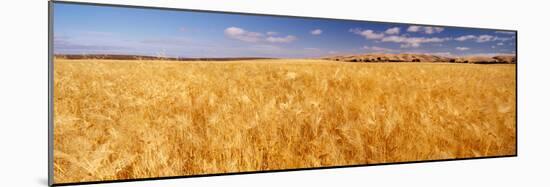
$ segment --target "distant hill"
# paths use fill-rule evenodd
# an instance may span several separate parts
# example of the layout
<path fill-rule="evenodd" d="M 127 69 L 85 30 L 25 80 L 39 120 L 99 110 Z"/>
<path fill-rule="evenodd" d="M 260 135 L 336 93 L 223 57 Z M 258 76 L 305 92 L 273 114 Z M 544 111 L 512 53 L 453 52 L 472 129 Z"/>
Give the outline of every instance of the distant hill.
<path fill-rule="evenodd" d="M 271 59 L 273 58 L 251 57 L 240 57 L 218 58 L 196 58 L 174 57 L 157 57 L 153 56 L 131 55 L 115 55 L 105 54 L 83 55 L 76 55 L 70 54 L 72 55 L 55 55 L 56 58 L 71 59 L 97 59 L 120 60 L 163 60 L 186 61 L 221 61 L 242 60 L 246 60 L 267 59 Z"/>
<path fill-rule="evenodd" d="M 435 55 L 425 54 L 363 54 L 361 55 L 355 55 L 335 56 L 323 58 L 323 59 L 328 60 L 340 61 L 351 62 L 396 62 L 438 62 L 461 63 L 488 64 L 512 64 L 516 63 L 516 56 L 476 56 L 454 57 L 448 57 Z"/>
<path fill-rule="evenodd" d="M 517 60 L 515 56 L 507 56 L 503 55 L 497 56 L 475 56 L 453 57 L 425 54 L 361 54 L 359 55 L 346 55 L 326 57 L 320 59 L 328 60 L 350 62 L 363 62 L 368 63 L 391 62 L 437 62 L 460 63 L 489 64 L 515 64 Z M 217 58 L 196 58 L 174 57 L 158 57 L 152 56 L 130 55 L 112 55 L 108 54 L 102 55 L 97 54 L 93 55 L 55 55 L 56 58 L 73 59 L 98 59 L 121 60 L 163 60 L 186 61 L 221 61 L 244 60 L 270 59 L 274 59 L 276 58 L 253 57 L 239 57 Z"/>

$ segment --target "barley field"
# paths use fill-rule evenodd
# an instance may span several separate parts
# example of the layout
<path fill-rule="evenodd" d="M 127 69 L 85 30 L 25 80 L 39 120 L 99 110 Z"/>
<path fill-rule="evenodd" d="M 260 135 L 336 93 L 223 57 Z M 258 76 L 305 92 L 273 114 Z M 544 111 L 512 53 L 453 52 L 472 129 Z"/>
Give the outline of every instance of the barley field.
<path fill-rule="evenodd" d="M 55 59 L 54 82 L 54 183 L 61 183 L 237 172 L 397 162 L 509 155 L 516 153 L 515 94 L 515 66 L 436 63 L 350 63 L 319 60 L 260 60 L 217 62 L 192 62 L 129 60 L 77 60 Z"/>

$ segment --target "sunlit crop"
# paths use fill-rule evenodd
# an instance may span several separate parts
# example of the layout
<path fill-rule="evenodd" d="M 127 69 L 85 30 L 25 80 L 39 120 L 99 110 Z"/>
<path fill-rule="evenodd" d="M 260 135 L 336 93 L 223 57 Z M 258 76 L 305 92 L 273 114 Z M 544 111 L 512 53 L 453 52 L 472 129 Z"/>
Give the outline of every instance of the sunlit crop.
<path fill-rule="evenodd" d="M 143 60 L 77 60 L 55 59 L 54 86 L 54 179 L 57 183 L 188 175 L 349 165 L 507 155 L 516 154 L 515 121 L 515 69 L 513 64 L 488 65 L 436 63 L 354 63 L 317 60 L 263 60 L 208 62 L 147 61 Z"/>

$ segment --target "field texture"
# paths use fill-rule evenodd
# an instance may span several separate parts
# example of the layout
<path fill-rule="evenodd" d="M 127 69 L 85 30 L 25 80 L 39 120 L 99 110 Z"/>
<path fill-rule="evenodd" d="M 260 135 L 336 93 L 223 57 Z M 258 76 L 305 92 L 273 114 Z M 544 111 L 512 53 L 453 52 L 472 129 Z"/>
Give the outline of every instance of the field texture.
<path fill-rule="evenodd" d="M 510 65 L 437 64 L 431 63 L 352 63 L 315 60 L 264 60 L 217 62 L 188 62 L 101 60 L 72 60 L 56 59 L 54 77 L 54 181 L 59 183 L 188 175 L 349 165 L 507 155 L 516 153 L 515 120 L 515 66 Z"/>

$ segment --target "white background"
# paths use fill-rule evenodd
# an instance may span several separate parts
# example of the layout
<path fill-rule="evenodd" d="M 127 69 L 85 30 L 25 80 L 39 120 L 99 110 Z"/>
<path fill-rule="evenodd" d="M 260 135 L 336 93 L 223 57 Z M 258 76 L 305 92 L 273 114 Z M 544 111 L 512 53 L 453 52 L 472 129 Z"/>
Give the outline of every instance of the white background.
<path fill-rule="evenodd" d="M 240 12 L 319 17 L 447 25 L 511 29 L 518 30 L 519 80 L 519 157 L 507 158 L 382 166 L 290 172 L 212 177 L 94 185 L 99 186 L 275 186 L 398 186 L 550 186 L 548 179 L 550 136 L 550 93 L 549 38 L 548 6 L 542 1 L 503 1 L 460 0 L 450 1 L 426 0 L 377 1 L 351 0 L 331 0 L 317 1 L 295 0 L 177 0 L 112 0 L 108 1 L 88 0 L 95 2 Z M 16 0 L 3 1 L 0 10 L 0 157 L 0 186 L 47 186 L 47 0 L 24 1 Z"/>

